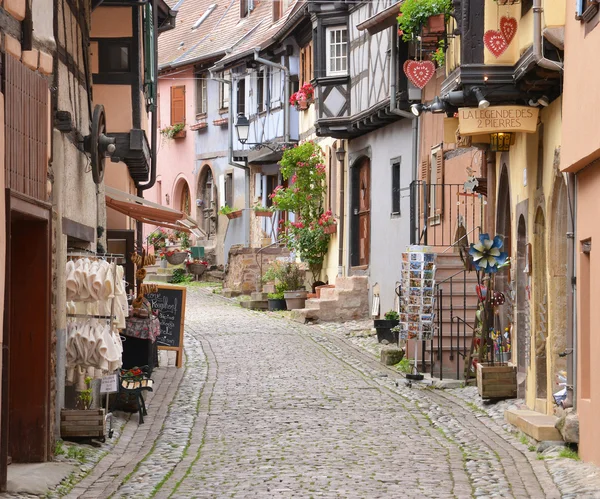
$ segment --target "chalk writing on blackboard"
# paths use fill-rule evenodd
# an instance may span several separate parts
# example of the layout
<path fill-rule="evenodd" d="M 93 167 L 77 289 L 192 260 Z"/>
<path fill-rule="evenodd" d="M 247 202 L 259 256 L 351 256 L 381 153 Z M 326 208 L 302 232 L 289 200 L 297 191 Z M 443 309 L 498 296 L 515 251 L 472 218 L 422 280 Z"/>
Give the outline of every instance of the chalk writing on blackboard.
<path fill-rule="evenodd" d="M 183 290 L 175 288 L 160 287 L 156 293 L 147 294 L 146 297 L 152 306 L 152 310 L 158 313 L 161 333 L 157 340 L 158 345 L 177 348 L 182 346 L 180 343 L 182 322 L 183 304 Z"/>

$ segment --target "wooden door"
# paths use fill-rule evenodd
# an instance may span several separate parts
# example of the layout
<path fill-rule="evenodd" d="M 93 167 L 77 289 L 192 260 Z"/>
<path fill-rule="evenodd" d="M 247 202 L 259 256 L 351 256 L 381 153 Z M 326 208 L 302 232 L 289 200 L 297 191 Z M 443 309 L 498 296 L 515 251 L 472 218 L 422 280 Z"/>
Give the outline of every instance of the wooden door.
<path fill-rule="evenodd" d="M 128 294 L 133 292 L 134 274 L 135 270 L 134 265 L 129 257 L 135 250 L 135 243 L 134 245 L 135 234 L 133 230 L 109 229 L 107 232 L 107 249 L 108 253 L 119 254 L 123 254 L 125 257 L 125 279 L 127 283 L 127 292 Z"/>
<path fill-rule="evenodd" d="M 370 185 L 370 159 L 364 158 L 359 166 L 358 177 L 358 266 L 368 266 L 370 253 L 370 196 L 371 192 Z"/>

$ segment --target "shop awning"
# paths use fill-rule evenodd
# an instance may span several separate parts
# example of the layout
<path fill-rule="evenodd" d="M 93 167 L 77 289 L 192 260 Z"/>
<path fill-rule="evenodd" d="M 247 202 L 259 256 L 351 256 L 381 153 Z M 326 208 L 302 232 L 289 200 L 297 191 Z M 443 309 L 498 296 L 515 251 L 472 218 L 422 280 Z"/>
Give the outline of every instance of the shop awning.
<path fill-rule="evenodd" d="M 370 35 L 377 33 L 396 24 L 396 19 L 400 13 L 399 8 L 401 2 L 397 2 L 364 21 L 355 27 L 360 31 L 367 30 Z"/>
<path fill-rule="evenodd" d="M 165 207 L 134 195 L 106 186 L 105 188 L 106 206 L 139 221 L 148 224 L 192 233 L 197 237 L 202 237 L 203 233 L 194 220 L 185 213 Z"/>

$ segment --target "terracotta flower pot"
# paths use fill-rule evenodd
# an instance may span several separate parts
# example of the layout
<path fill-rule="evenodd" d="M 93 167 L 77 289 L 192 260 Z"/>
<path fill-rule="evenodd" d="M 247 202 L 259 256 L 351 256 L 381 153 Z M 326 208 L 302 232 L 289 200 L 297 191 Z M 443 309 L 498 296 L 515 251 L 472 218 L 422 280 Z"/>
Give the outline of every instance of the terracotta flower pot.
<path fill-rule="evenodd" d="M 435 34 L 444 33 L 445 29 L 445 14 L 437 14 L 439 15 L 432 16 L 428 18 L 427 29 L 428 33 Z"/>
<path fill-rule="evenodd" d="M 179 265 L 183 263 L 187 258 L 188 255 L 187 252 L 178 252 L 171 255 L 166 255 L 165 257 L 169 264 L 174 265 Z"/>
<path fill-rule="evenodd" d="M 337 224 L 333 224 L 323 228 L 325 234 L 336 234 L 337 230 Z"/>
<path fill-rule="evenodd" d="M 175 139 L 185 138 L 186 136 L 186 130 L 184 129 L 182 129 L 173 136 L 174 140 Z"/>
<path fill-rule="evenodd" d="M 270 210 L 255 210 L 254 212 L 257 217 L 271 217 L 272 213 Z"/>

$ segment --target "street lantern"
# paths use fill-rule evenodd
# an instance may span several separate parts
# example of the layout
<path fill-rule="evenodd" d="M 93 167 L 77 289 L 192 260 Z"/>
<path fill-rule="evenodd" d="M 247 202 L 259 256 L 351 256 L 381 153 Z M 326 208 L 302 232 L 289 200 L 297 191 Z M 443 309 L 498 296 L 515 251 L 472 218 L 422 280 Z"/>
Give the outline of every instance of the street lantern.
<path fill-rule="evenodd" d="M 510 150 L 512 136 L 512 132 L 496 132 L 490 134 L 490 150 L 493 152 L 505 152 Z"/>
<path fill-rule="evenodd" d="M 338 162 L 342 163 L 344 161 L 346 152 L 343 145 L 343 141 L 339 149 L 336 150 L 336 157 L 338 161 Z"/>
<path fill-rule="evenodd" d="M 238 139 L 241 144 L 245 144 L 247 142 L 249 135 L 249 131 L 250 125 L 249 120 L 245 117 L 243 113 L 238 113 L 237 120 L 235 125 Z"/>

